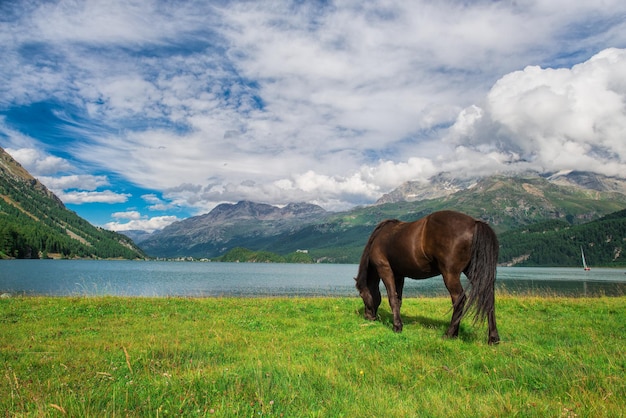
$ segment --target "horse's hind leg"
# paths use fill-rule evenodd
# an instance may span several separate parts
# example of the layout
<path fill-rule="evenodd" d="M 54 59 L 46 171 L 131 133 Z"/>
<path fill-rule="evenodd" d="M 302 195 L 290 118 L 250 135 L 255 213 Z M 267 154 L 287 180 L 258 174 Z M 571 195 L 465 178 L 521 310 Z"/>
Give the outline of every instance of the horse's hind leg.
<path fill-rule="evenodd" d="M 462 318 L 466 299 L 466 296 L 460 280 L 460 274 L 443 274 L 444 282 L 450 294 L 453 307 L 452 319 L 449 327 L 446 333 L 446 337 L 453 338 L 458 337 L 460 322 Z"/>
<path fill-rule="evenodd" d="M 488 317 L 489 335 L 488 344 L 497 344 L 500 342 L 500 338 L 497 329 L 496 325 L 495 312 L 495 308 L 489 312 Z"/>

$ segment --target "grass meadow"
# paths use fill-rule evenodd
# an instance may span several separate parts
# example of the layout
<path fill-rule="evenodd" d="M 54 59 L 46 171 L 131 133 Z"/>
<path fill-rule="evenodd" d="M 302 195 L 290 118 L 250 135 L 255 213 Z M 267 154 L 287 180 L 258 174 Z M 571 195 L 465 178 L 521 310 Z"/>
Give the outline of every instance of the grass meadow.
<path fill-rule="evenodd" d="M 392 320 L 386 301 L 381 307 L 381 321 L 369 322 L 363 319 L 360 298 L 212 298 L 16 297 L 0 300 L 0 416 L 124 416 L 361 417 L 401 416 L 448 417 L 488 416 L 557 417 L 618 417 L 626 415 L 626 297 L 571 298 L 501 295 L 497 299 L 497 318 L 502 344 L 488 347 L 486 325 L 476 326 L 465 320 L 458 339 L 443 339 L 451 313 L 448 298 L 407 298 L 403 304 L 404 331 L 398 335 L 392 331 Z"/>

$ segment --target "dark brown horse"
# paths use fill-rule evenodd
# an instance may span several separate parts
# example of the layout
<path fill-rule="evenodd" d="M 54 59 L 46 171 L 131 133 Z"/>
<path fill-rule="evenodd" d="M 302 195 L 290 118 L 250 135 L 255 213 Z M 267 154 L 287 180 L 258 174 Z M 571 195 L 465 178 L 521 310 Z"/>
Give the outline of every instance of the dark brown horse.
<path fill-rule="evenodd" d="M 394 320 L 394 331 L 401 332 L 403 327 L 400 311 L 405 277 L 424 280 L 441 274 L 451 296 L 453 308 L 452 320 L 445 336 L 454 337 L 458 336 L 460 321 L 469 310 L 474 310 L 476 321 L 483 321 L 487 317 L 489 329 L 488 344 L 494 344 L 500 342 L 496 326 L 494 288 L 499 247 L 496 235 L 487 224 L 464 214 L 452 211 L 439 211 L 431 214 L 417 221 L 408 223 L 395 220 L 387 220 L 380 223 L 372 233 L 363 251 L 356 281 L 356 286 L 364 302 L 366 319 L 375 320 L 381 301 L 379 286 L 381 278 L 385 286 Z M 467 294 L 459 279 L 462 272 L 468 277 L 469 283 Z"/>

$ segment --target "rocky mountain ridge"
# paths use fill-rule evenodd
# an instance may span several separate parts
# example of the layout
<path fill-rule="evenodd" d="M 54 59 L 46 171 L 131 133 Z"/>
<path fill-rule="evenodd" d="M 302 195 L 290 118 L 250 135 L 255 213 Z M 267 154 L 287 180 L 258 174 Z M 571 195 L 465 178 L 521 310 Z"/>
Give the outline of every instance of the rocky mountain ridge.
<path fill-rule="evenodd" d="M 390 192 L 385 194 L 375 202 L 376 205 L 401 202 L 411 202 L 423 200 L 442 198 L 472 187 L 480 180 L 480 177 L 456 177 L 449 173 L 441 173 L 430 178 L 426 181 L 407 181 Z"/>
<path fill-rule="evenodd" d="M 210 221 L 214 222 L 221 221 L 229 222 L 253 219 L 263 221 L 276 221 L 297 218 L 301 219 L 325 214 L 326 210 L 317 205 L 306 203 L 290 203 L 283 207 L 274 206 L 267 204 L 248 201 L 241 201 L 235 204 L 224 203 L 217 206 L 207 214 L 197 217 L 203 221 Z"/>
<path fill-rule="evenodd" d="M 456 176 L 451 173 L 446 172 L 435 175 L 427 181 L 407 181 L 392 191 L 383 195 L 375 204 L 380 204 L 404 202 L 411 202 L 423 200 L 442 198 L 473 187 L 484 177 L 468 176 Z M 535 172 L 511 173 L 502 173 L 500 177 L 510 177 L 529 178 L 538 177 L 546 179 L 550 183 L 560 186 L 572 187 L 590 191 L 605 192 L 614 192 L 626 195 L 626 178 L 611 177 L 591 172 L 570 170 L 552 173 L 542 174 Z"/>

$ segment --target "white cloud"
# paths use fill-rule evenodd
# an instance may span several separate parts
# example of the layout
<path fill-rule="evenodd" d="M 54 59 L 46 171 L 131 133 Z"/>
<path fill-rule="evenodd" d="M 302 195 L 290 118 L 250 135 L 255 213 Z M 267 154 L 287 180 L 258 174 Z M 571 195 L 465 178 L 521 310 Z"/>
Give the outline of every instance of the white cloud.
<path fill-rule="evenodd" d="M 31 25 L 29 29 L 47 39 L 59 42 L 75 42 L 104 45 L 113 43 L 134 46 L 144 42 L 164 42 L 173 35 L 190 26 L 197 26 L 202 21 L 198 15 L 193 12 L 192 5 L 179 4 L 170 8 L 164 3 L 152 0 L 132 2 L 120 0 L 111 0 L 104 3 L 96 0 L 77 1 L 42 2 L 29 17 L 28 21 Z M 210 15 L 210 8 L 202 11 Z"/>
<path fill-rule="evenodd" d="M 162 203 L 162 201 L 156 194 L 152 193 L 148 194 L 146 194 L 141 196 L 142 199 L 148 203 L 153 204 L 157 204 Z"/>
<path fill-rule="evenodd" d="M 180 220 L 175 216 L 159 216 L 157 217 L 137 219 L 132 219 L 128 222 L 124 223 L 116 222 L 110 222 L 105 224 L 103 228 L 113 231 L 119 232 L 135 230 L 140 230 L 152 233 L 157 230 L 160 230 L 173 223 Z"/>
<path fill-rule="evenodd" d="M 109 186 L 110 184 L 106 176 L 84 175 L 86 174 L 79 175 L 73 174 L 75 175 L 68 175 L 56 177 L 40 176 L 39 180 L 51 190 L 60 190 L 77 189 L 89 191 L 93 191 L 103 186 Z"/>
<path fill-rule="evenodd" d="M 124 212 L 116 212 L 112 214 L 111 215 L 112 218 L 117 219 L 135 220 L 139 220 L 143 218 L 139 211 L 126 211 Z"/>
<path fill-rule="evenodd" d="M 137 230 L 141 230 L 152 233 L 157 230 L 161 230 L 172 223 L 181 220 L 175 216 L 162 216 L 150 217 L 143 215 L 138 210 L 128 210 L 130 211 L 118 212 L 114 212 L 111 216 L 115 221 L 104 224 L 104 228 L 110 230 L 118 232 Z"/>
<path fill-rule="evenodd" d="M 64 203 L 75 204 L 79 205 L 89 203 L 107 203 L 111 204 L 116 203 L 125 203 L 131 195 L 126 193 L 118 193 L 108 190 L 104 191 L 74 191 L 64 192 L 66 191 L 57 192 L 57 195 Z"/>
<path fill-rule="evenodd" d="M 417 157 L 410 157 L 407 162 L 401 162 L 395 163 L 391 161 L 386 161 L 380 162 L 378 166 L 370 167 L 372 166 L 363 167 L 361 171 L 361 177 L 368 183 L 376 184 L 379 188 L 379 192 L 393 188 L 409 180 L 426 179 L 436 174 L 439 170 L 433 162 L 429 159 Z"/>
<path fill-rule="evenodd" d="M 167 202 L 160 198 L 155 194 L 145 194 L 140 197 L 148 204 L 147 209 L 151 211 L 164 211 L 175 208 L 177 206 L 169 202 Z"/>
<path fill-rule="evenodd" d="M 610 175 L 623 176 L 626 171 L 626 92 L 626 49 L 606 49 L 584 62 L 570 68 L 544 69 L 534 66 L 505 75 L 492 88 L 486 98 L 483 108 L 473 105 L 461 112 L 448 137 L 450 143 L 478 150 L 489 150 L 508 155 L 503 161 L 507 164 L 518 162 L 525 168 L 532 168 L 543 171 L 554 171 L 572 169 L 593 171 Z"/>

